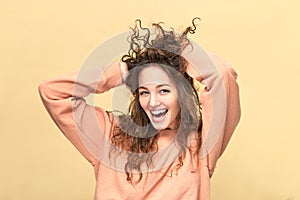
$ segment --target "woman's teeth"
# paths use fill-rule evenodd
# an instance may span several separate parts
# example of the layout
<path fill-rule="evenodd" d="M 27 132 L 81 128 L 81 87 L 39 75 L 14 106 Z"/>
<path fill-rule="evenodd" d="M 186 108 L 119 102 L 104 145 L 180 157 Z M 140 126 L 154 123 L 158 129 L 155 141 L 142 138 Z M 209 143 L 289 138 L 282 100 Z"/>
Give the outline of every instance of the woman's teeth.
<path fill-rule="evenodd" d="M 162 116 L 166 114 L 168 110 L 166 109 L 162 109 L 158 110 L 154 110 L 150 111 L 151 113 L 154 117 L 158 117 Z"/>

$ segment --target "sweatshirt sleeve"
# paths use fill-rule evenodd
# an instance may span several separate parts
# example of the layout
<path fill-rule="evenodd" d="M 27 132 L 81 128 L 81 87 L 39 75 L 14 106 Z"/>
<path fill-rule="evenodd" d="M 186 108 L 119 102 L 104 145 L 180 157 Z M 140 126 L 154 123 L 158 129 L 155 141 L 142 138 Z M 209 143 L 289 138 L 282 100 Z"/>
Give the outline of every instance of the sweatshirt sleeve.
<path fill-rule="evenodd" d="M 105 144 L 107 143 L 113 124 L 113 119 L 112 114 L 107 112 L 101 108 L 86 104 L 85 97 L 92 93 L 102 93 L 121 84 L 121 74 L 119 66 L 119 62 L 114 62 L 104 69 L 98 66 L 94 67 L 86 67 L 77 72 L 59 77 L 50 79 L 44 82 L 39 85 L 39 94 L 46 109 L 55 123 L 67 138 L 90 163 L 95 166 L 98 162 L 101 151 L 105 150 Z"/>
<path fill-rule="evenodd" d="M 184 57 L 190 62 L 187 68 L 187 72 L 194 78 L 205 86 L 200 95 L 200 100 L 202 108 L 202 118 L 203 122 L 202 133 L 202 144 L 200 152 L 200 155 L 202 159 L 206 160 L 208 169 L 211 177 L 216 166 L 217 161 L 224 151 L 240 119 L 241 112 L 240 108 L 239 89 L 237 81 L 237 73 L 227 62 L 217 55 L 212 53 L 205 53 L 198 45 Z M 201 55 L 197 54 L 200 52 Z"/>

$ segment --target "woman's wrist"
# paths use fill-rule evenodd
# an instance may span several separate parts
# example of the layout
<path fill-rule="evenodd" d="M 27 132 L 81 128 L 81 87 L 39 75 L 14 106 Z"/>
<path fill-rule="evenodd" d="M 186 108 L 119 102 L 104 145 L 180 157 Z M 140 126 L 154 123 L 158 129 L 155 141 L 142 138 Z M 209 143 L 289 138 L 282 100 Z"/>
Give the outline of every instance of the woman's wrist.
<path fill-rule="evenodd" d="M 122 62 L 122 60 L 119 64 L 121 73 L 122 81 L 124 84 L 128 73 L 128 67 L 126 62 Z"/>

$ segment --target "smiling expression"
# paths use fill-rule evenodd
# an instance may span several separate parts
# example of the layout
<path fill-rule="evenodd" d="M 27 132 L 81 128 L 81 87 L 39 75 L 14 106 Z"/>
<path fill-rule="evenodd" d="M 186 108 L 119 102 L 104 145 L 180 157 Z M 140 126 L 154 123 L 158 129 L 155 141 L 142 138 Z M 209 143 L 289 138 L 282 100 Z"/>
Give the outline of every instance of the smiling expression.
<path fill-rule="evenodd" d="M 146 113 L 152 124 L 154 128 L 158 130 L 162 130 L 168 128 L 173 129 L 176 125 L 176 118 L 179 113 L 180 109 L 177 97 L 178 96 L 177 89 L 174 83 L 170 79 L 166 73 L 161 67 L 153 65 L 145 68 L 140 72 L 139 79 L 139 86 L 138 90 L 139 96 L 139 101 L 141 106 Z"/>

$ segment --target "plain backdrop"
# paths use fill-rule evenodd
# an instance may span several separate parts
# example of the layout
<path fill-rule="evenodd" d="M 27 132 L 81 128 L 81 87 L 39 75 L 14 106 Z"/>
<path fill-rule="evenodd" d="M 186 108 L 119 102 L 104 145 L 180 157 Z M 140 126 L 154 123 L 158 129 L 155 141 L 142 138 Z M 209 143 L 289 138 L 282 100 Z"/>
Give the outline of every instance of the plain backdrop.
<path fill-rule="evenodd" d="M 148 1 L 129 0 L 125 1 L 76 0 L 56 1 L 32 0 L 23 1 L 9 0 L 1 0 L 0 5 L 0 133 L 0 200 L 84 200 L 93 199 L 95 180 L 92 167 L 66 139 L 52 121 L 42 105 L 37 89 L 40 82 L 49 78 L 78 70 L 90 52 L 103 42 L 115 35 L 128 30 L 138 17 L 147 26 L 154 22 L 165 21 L 165 27 L 173 27 L 177 30 L 182 30 L 191 23 L 191 19 L 196 16 L 201 18 L 196 34 L 190 37 L 205 48 L 220 55 L 229 62 L 238 71 L 242 108 L 242 118 L 225 153 L 219 161 L 212 182 L 212 200 L 293 200 L 300 199 L 300 175 L 298 171 L 300 167 L 299 153 L 300 149 L 299 113 L 300 109 L 299 79 L 300 69 L 299 54 L 300 50 L 299 1 L 291 0 L 258 0 L 246 1 L 222 0 Z M 101 105 L 109 109 L 111 94 L 101 96 Z"/>

